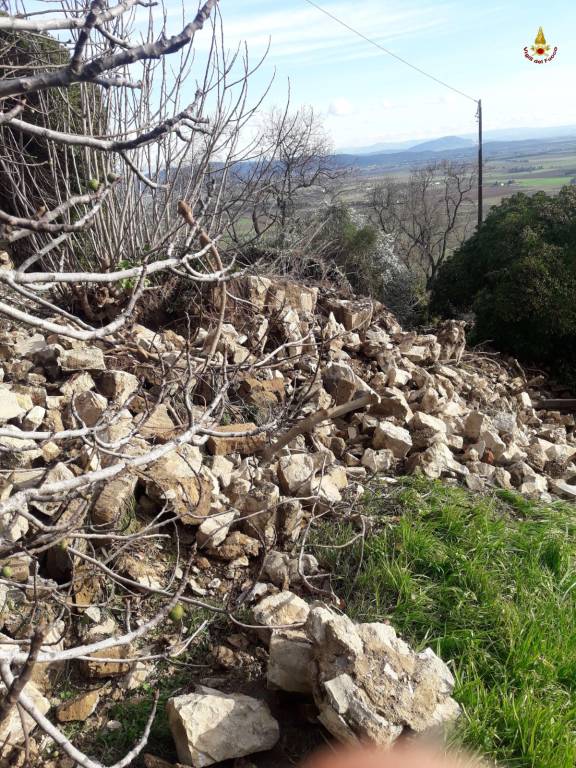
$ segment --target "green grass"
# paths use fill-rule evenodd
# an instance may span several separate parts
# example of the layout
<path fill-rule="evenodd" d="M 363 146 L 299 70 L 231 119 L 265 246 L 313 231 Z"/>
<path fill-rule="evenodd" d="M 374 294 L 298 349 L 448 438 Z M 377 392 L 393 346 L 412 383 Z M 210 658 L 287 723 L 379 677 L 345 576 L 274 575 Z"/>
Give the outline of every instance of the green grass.
<path fill-rule="evenodd" d="M 101 729 L 87 738 L 88 744 L 83 745 L 89 755 L 98 757 L 106 766 L 120 759 L 135 746 L 141 738 L 153 706 L 155 690 L 159 692 L 157 712 L 151 730 L 147 747 L 144 752 L 148 751 L 159 757 L 170 761 L 178 759 L 169 726 L 166 705 L 168 699 L 172 696 L 188 690 L 192 677 L 190 671 L 186 669 L 176 671 L 167 666 L 160 669 L 157 679 L 152 683 L 146 683 L 137 691 L 123 701 L 113 704 L 107 712 L 107 719 L 119 721 L 120 726 L 117 730 Z M 132 765 L 143 766 L 142 754 Z"/>
<path fill-rule="evenodd" d="M 346 613 L 362 621 L 390 619 L 398 632 L 419 648 L 430 645 L 443 659 L 452 663 L 457 683 L 454 695 L 465 710 L 454 735 L 455 740 L 504 765 L 519 768 L 573 768 L 576 764 L 576 573 L 574 565 L 576 550 L 576 508 L 565 504 L 540 505 L 506 492 L 488 498 L 430 481 L 408 480 L 393 498 L 378 490 L 365 501 L 366 511 L 375 517 L 377 527 L 367 539 L 362 558 L 359 545 L 343 550 L 317 549 L 339 577 L 339 589 L 346 601 Z M 316 543 L 340 544 L 351 539 L 356 531 L 346 526 L 336 529 L 327 524 L 319 531 Z"/>

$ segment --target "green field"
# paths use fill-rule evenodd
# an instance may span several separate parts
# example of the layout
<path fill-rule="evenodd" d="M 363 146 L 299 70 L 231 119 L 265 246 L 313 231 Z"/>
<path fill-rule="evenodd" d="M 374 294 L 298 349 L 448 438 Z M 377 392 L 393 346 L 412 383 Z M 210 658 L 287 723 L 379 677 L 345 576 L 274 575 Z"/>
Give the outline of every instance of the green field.
<path fill-rule="evenodd" d="M 537 189 L 541 188 L 546 190 L 550 187 L 555 187 L 560 188 L 570 182 L 570 178 L 564 177 L 546 177 L 542 178 L 518 178 L 515 180 L 515 184 L 522 187 L 528 187 L 533 189 Z"/>
<path fill-rule="evenodd" d="M 576 150 L 571 148 L 565 152 L 555 152 L 487 159 L 484 166 L 484 196 L 486 209 L 498 204 L 506 197 L 520 191 L 531 194 L 541 190 L 551 194 L 557 193 L 563 186 L 570 184 L 572 178 L 576 178 Z M 339 200 L 361 210 L 365 210 L 373 187 L 387 178 L 393 177 L 401 181 L 407 180 L 410 174 L 410 169 L 405 166 L 379 173 L 365 175 L 354 171 L 349 176 L 339 180 L 337 187 L 337 196 Z M 470 196 L 473 201 L 477 198 L 475 189 Z"/>

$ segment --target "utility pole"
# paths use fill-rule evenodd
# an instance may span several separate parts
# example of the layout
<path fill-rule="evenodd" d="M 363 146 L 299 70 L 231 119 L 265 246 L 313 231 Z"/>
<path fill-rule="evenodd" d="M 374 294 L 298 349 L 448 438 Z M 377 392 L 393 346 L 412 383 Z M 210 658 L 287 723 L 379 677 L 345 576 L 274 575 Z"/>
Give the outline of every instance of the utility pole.
<path fill-rule="evenodd" d="M 477 101 L 478 107 L 477 113 L 478 125 L 478 230 L 481 226 L 483 221 L 483 135 L 482 112 L 482 102 L 481 99 Z"/>

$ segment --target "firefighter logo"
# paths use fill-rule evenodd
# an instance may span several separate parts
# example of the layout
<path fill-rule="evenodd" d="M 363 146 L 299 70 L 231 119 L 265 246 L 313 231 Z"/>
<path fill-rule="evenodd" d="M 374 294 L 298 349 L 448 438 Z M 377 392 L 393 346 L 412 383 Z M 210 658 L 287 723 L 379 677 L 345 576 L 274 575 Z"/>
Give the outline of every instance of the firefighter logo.
<path fill-rule="evenodd" d="M 541 64 L 551 62 L 555 57 L 558 49 L 557 47 L 551 48 L 546 39 L 542 28 L 540 26 L 533 45 L 524 48 L 524 56 L 530 61 L 537 64 Z"/>

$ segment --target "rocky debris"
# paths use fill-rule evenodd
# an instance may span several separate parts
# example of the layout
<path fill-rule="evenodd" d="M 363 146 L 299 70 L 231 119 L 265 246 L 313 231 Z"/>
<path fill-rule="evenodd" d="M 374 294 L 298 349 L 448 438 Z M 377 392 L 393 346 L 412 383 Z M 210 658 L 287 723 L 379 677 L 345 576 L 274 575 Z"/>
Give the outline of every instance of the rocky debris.
<path fill-rule="evenodd" d="M 198 686 L 195 693 L 180 696 L 169 699 L 167 706 L 168 717 L 179 760 L 186 765 L 202 768 L 227 760 L 269 750 L 277 743 L 280 735 L 279 724 L 272 716 L 267 705 L 257 699 L 241 694 L 226 694 L 208 687 Z"/>
<path fill-rule="evenodd" d="M 390 450 L 395 458 L 401 459 L 405 458 L 412 446 L 412 441 L 409 431 L 390 422 L 380 422 L 374 432 L 372 444 L 374 449 L 386 449 Z"/>
<path fill-rule="evenodd" d="M 284 591 L 264 598 L 253 608 L 253 617 L 256 624 L 270 629 L 259 631 L 262 637 L 270 637 L 272 629 L 289 627 L 293 625 L 302 625 L 306 622 L 310 609 L 309 605 L 301 598 L 289 591 Z"/>
<path fill-rule="evenodd" d="M 0 423 L 2 423 L 26 414 L 26 408 L 22 405 L 16 393 L 5 389 L 0 389 Z"/>
<path fill-rule="evenodd" d="M 60 367 L 63 371 L 97 371 L 106 370 L 106 365 L 102 349 L 96 347 L 80 346 L 80 347 L 67 350 L 61 352 L 58 359 Z"/>
<path fill-rule="evenodd" d="M 25 334 L 7 324 L 0 332 L 0 500 L 45 482 L 65 482 L 115 464 L 121 457 L 157 451 L 157 460 L 97 484 L 91 499 L 83 487 L 84 499 L 33 499 L 0 519 L 2 543 L 21 544 L 19 556 L 9 555 L 0 564 L 9 574 L 9 585 L 0 585 L 1 624 L 13 641 L 31 615 L 32 578 L 40 594 L 56 582 L 69 582 L 69 622 L 60 642 L 66 647 L 81 637 L 86 643 L 121 632 L 120 611 L 112 617 L 104 606 L 111 598 L 104 579 L 71 551 L 94 554 L 84 539 L 72 535 L 44 552 L 38 577 L 25 556 L 32 526 L 23 515 L 32 513 L 45 525 L 66 525 L 80 515 L 100 538 L 92 546 L 106 553 L 116 533 L 128 535 L 130 548 L 109 562 L 121 578 L 130 579 L 131 605 L 148 605 L 142 597 L 152 590 L 172 589 L 184 575 L 182 554 L 196 548 L 186 593 L 221 602 L 241 594 L 252 610 L 256 636 L 269 645 L 268 683 L 270 687 L 314 696 L 324 723 L 339 739 L 364 738 L 387 744 L 403 731 L 423 730 L 454 715 L 450 678 L 436 656 L 412 653 L 385 625 L 355 625 L 331 614 L 309 619 L 310 606 L 290 589 L 306 591 L 323 584 L 316 559 L 301 553 L 299 541 L 312 516 L 334 509 L 344 515 L 361 496 L 369 476 L 414 473 L 461 482 L 478 493 L 490 486 L 515 490 L 533 499 L 576 498 L 576 427 L 574 416 L 536 409 L 537 402 L 554 394 L 542 377 L 529 382 L 517 365 L 495 356 L 466 352 L 463 323 L 444 322 L 434 333 L 405 332 L 379 303 L 265 278 L 243 278 L 236 315 L 233 295 L 212 367 L 185 405 L 171 375 L 163 381 L 162 370 L 187 377 L 185 357 L 211 347 L 216 325 L 198 326 L 190 343 L 173 331 L 153 331 L 137 324 L 122 333 L 117 345 L 88 345 L 54 335 Z M 77 665 L 88 680 L 104 680 L 117 697 L 143 680 L 150 670 L 129 662 L 118 647 Z M 246 650 L 220 641 L 211 656 L 221 668 L 233 670 L 248 663 Z M 173 448 L 164 444 L 185 432 L 188 413 L 205 424 L 211 434 Z M 220 409 L 206 419 L 206 406 L 222 384 L 218 366 L 227 360 L 231 385 Z M 313 418 L 286 445 L 273 452 L 275 438 L 307 416 Z M 97 441 L 50 435 L 83 426 L 97 426 Z M 269 368 L 256 365 L 259 358 L 286 341 Z M 154 535 L 169 519 L 173 541 L 155 542 Z M 316 424 L 314 415 L 335 409 L 338 414 Z M 263 432 L 263 425 L 276 419 L 279 434 Z M 360 397 L 369 401 L 362 409 L 345 409 Z M 80 714 L 89 710 L 90 696 L 76 703 Z M 71 716 L 64 701 L 55 717 Z M 174 540 L 178 540 L 178 561 L 174 563 Z"/>
<path fill-rule="evenodd" d="M 468 356 L 461 366 L 465 345 L 464 324 L 453 320 L 442 324 L 434 335 L 405 332 L 377 302 L 355 299 L 270 278 L 242 277 L 237 295 L 247 297 L 254 311 L 244 327 L 265 329 L 257 342 L 227 317 L 218 354 L 246 361 L 271 333 L 288 341 L 311 331 L 313 339 L 304 349 L 286 350 L 280 367 L 243 373 L 231 389 L 249 417 L 221 425 L 210 422 L 212 433 L 203 449 L 195 448 L 193 460 L 162 457 L 137 483 L 146 493 L 137 508 L 151 511 L 168 502 L 186 524 L 199 525 L 205 517 L 226 510 L 227 503 L 254 519 L 241 530 L 272 542 L 290 498 L 317 496 L 316 504 L 325 509 L 342 501 L 368 474 L 406 472 L 459 479 L 478 489 L 490 485 L 515 489 L 533 498 L 572 497 L 570 477 L 576 473 L 576 437 L 574 417 L 533 409 L 541 394 L 511 368 L 487 358 Z M 103 423 L 102 438 L 124 447 L 127 453 L 138 454 L 179 434 L 178 417 L 169 396 L 158 403 L 154 367 L 134 360 L 135 375 L 117 364 L 115 356 L 94 345 L 36 333 L 30 336 L 17 332 L 4 332 L 3 381 L 0 387 L 0 424 L 11 433 L 0 436 L 0 468 L 21 471 L 61 462 L 75 474 L 99 468 L 98 459 L 83 448 L 75 456 L 63 455 L 59 442 L 28 440 L 26 431 L 61 430 L 77 426 L 74 413 L 88 426 Z M 368 392 L 375 400 L 362 411 L 316 425 L 309 436 L 298 435 L 264 472 L 259 468 L 260 453 L 273 437 L 258 431 L 257 413 L 265 419 L 298 392 L 306 392 L 301 415 L 345 404 Z M 186 347 L 185 339 L 172 331 L 155 332 L 136 324 L 126 335 L 144 355 L 162 355 L 170 366 Z M 113 491 L 106 489 L 92 512 L 99 525 L 113 524 Z M 135 493 L 131 483 L 115 485 L 123 510 Z M 287 536 L 297 536 L 302 524 L 302 510 L 295 507 Z M 197 349 L 211 343 L 213 328 L 197 328 Z M 248 472 L 237 457 L 254 457 L 254 464 Z M 114 456 L 102 455 L 99 460 L 103 467 L 115 462 Z"/>
<path fill-rule="evenodd" d="M 125 647 L 116 646 L 101 651 L 97 651 L 92 654 L 85 660 L 79 662 L 80 669 L 86 678 L 91 679 L 99 679 L 119 676 L 128 673 L 131 664 L 122 660 L 129 655 L 129 650 Z M 99 630 L 96 634 L 100 634 Z"/>
<path fill-rule="evenodd" d="M 224 456 L 235 453 L 239 453 L 244 456 L 251 455 L 262 448 L 266 443 L 266 435 L 262 433 L 247 436 L 243 435 L 239 436 L 229 435 L 229 433 L 239 433 L 253 431 L 257 430 L 257 425 L 251 423 L 238 423 L 217 427 L 216 430 L 223 437 L 212 435 L 210 436 L 207 443 L 207 447 L 211 454 L 218 456 Z"/>
<path fill-rule="evenodd" d="M 213 492 L 209 482 L 200 476 L 202 457 L 196 447 L 185 445 L 166 454 L 151 466 L 145 474 L 143 481 L 148 499 L 158 507 L 168 503 L 185 525 L 199 525 L 209 513 Z"/>
<path fill-rule="evenodd" d="M 62 723 L 73 722 L 83 722 L 89 718 L 95 711 L 100 700 L 100 691 L 95 690 L 80 695 L 59 705 L 56 710 L 56 717 L 58 721 Z"/>
<path fill-rule="evenodd" d="M 459 713 L 459 707 L 451 697 L 454 680 L 448 668 L 430 649 L 417 653 L 398 637 L 391 626 L 379 623 L 355 624 L 346 616 L 337 614 L 324 606 L 317 604 L 311 607 L 305 626 L 301 631 L 276 631 L 271 635 L 268 671 L 269 684 L 287 691 L 312 692 L 319 714 L 319 720 L 340 742 L 368 742 L 384 746 L 390 745 L 404 732 L 422 733 L 455 719 Z"/>
<path fill-rule="evenodd" d="M 312 677 L 313 647 L 305 632 L 296 630 L 277 630 L 272 633 L 269 645 L 269 656 L 267 668 L 267 683 L 270 688 L 295 693 L 312 694 Z"/>

